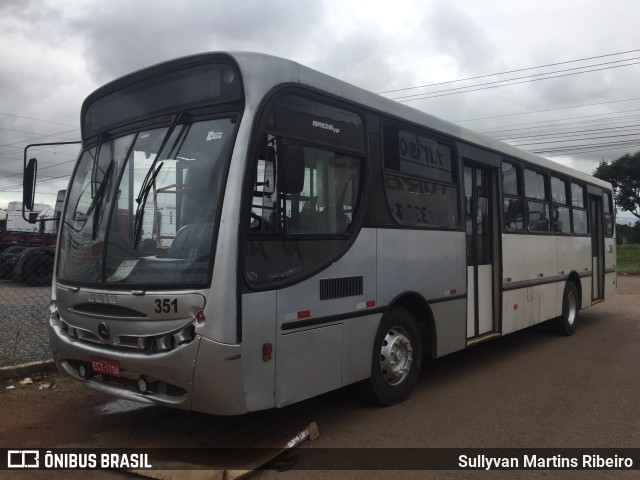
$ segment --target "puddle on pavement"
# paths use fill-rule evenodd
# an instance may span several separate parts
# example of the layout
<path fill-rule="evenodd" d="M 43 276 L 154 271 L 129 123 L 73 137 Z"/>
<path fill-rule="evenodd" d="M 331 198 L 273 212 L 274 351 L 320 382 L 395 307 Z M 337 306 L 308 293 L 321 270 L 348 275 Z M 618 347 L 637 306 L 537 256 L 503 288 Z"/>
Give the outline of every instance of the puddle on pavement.
<path fill-rule="evenodd" d="M 105 415 L 118 414 L 126 413 L 147 408 L 151 405 L 149 405 L 142 403 L 125 400 L 118 399 L 116 400 L 110 401 L 97 407 L 98 412 Z"/>

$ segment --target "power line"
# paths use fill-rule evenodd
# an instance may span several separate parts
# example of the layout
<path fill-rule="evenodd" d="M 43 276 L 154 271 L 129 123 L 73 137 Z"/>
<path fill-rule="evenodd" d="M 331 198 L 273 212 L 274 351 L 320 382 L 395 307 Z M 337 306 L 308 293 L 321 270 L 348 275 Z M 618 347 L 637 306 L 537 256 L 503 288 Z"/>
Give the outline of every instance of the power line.
<path fill-rule="evenodd" d="M 525 68 L 483 75 L 461 79 L 439 82 L 428 84 L 378 92 L 378 94 L 390 93 L 433 86 L 453 83 L 466 81 L 513 73 L 560 65 L 595 59 L 621 55 L 640 51 L 640 49 L 636 49 L 627 51 L 577 59 L 568 61 L 553 63 L 545 65 Z"/>
<path fill-rule="evenodd" d="M 4 130 L 13 132 L 30 134 L 39 135 L 44 135 L 43 133 L 37 132 L 33 132 L 8 128 L 4 127 L 0 127 L 0 130 Z M 52 136 L 56 137 L 60 135 L 56 134 L 51 134 L 48 136 Z M 80 130 L 77 128 L 73 130 Z M 63 138 L 65 137 L 61 137 L 59 138 Z"/>
<path fill-rule="evenodd" d="M 493 137 L 503 141 L 507 141 L 520 140 L 534 138 L 554 138 L 572 135 L 572 134 L 589 135 L 593 133 L 598 133 L 613 130 L 621 132 L 627 132 L 629 128 L 640 127 L 640 124 L 636 124 L 625 127 L 613 127 L 583 130 L 574 130 L 568 131 L 560 130 L 553 132 L 541 133 L 534 135 L 513 136 L 503 137 Z"/>
<path fill-rule="evenodd" d="M 43 153 L 49 153 L 55 155 L 60 155 L 78 157 L 77 153 L 75 154 L 54 151 L 34 148 L 35 149 L 30 149 L 30 153 L 32 151 L 37 151 Z M 23 157 L 10 157 L 6 155 L 10 154 L 18 152 L 0 152 L 0 157 L 10 160 L 23 160 Z"/>
<path fill-rule="evenodd" d="M 451 89 L 442 90 L 425 94 L 419 94 L 393 98 L 392 99 L 403 103 L 425 99 L 440 97 L 472 92 L 521 84 L 552 79 L 610 69 L 636 65 L 640 62 L 634 62 L 623 65 L 616 65 L 570 73 L 564 73 L 559 75 L 555 75 L 543 78 L 523 77 L 527 79 L 514 82 L 510 81 L 516 79 L 510 79 L 497 82 L 489 82 L 489 83 Z M 492 85 L 496 83 L 502 83 L 501 85 Z M 589 67 L 580 67 L 584 69 Z M 501 82 L 512 82 L 510 83 L 503 83 Z M 559 73 L 560 72 L 550 72 L 552 73 Z M 457 90 L 464 90 L 462 91 L 455 91 Z M 417 97 L 415 98 L 408 98 L 410 97 Z"/>
<path fill-rule="evenodd" d="M 9 113 L 1 112 L 0 111 L 0 115 L 10 116 L 19 118 L 32 120 L 41 122 L 46 123 L 54 124 L 64 126 L 75 127 L 73 128 L 77 129 L 80 128 L 76 125 L 67 124 L 58 122 L 54 122 L 46 120 L 30 117 L 23 116 Z"/>
<path fill-rule="evenodd" d="M 42 167 L 38 167 L 39 172 L 43 170 L 56 167 L 62 165 L 76 162 L 76 161 L 75 157 L 74 159 L 67 161 L 53 164 Z M 4 172 L 0 171 L 0 176 L 1 174 L 4 178 L 0 178 L 0 181 L 4 180 L 5 178 L 14 176 L 22 175 L 23 173 L 22 171 L 18 172 Z"/>
<path fill-rule="evenodd" d="M 608 104 L 626 102 L 631 101 L 640 100 L 640 97 L 632 98 L 631 99 L 617 100 L 605 102 L 601 102 L 589 104 L 577 105 L 539 110 L 535 110 L 524 112 L 515 113 L 499 115 L 488 117 L 481 117 L 463 120 L 454 120 L 454 123 L 460 123 L 479 120 L 484 120 L 508 117 L 548 112 L 576 108 L 582 108 L 592 106 L 596 106 Z"/>
<path fill-rule="evenodd" d="M 532 79 L 539 77 L 543 77 L 551 74 L 568 72 L 578 70 L 583 70 L 587 68 L 606 65 L 610 65 L 640 59 L 640 57 L 635 57 L 629 59 L 619 60 L 597 64 L 583 66 L 549 72 L 506 79 L 472 85 L 465 86 L 448 89 L 409 95 L 397 97 L 393 97 L 392 99 L 397 100 L 414 97 L 419 97 L 425 95 L 429 95 L 433 93 L 439 93 L 453 91 L 470 89 L 482 86 L 498 84 L 515 80 Z M 615 66 L 611 67 L 605 67 L 608 68 L 615 68 Z M 577 74 L 586 72 L 576 72 Z M 626 65 L 617 65 L 621 67 Z M 548 77 L 552 79 L 557 77 Z"/>
<path fill-rule="evenodd" d="M 531 150 L 530 153 L 539 154 L 562 153 L 566 155 L 570 153 L 587 153 L 592 151 L 615 150 L 636 146 L 640 146 L 640 140 L 628 140 L 630 141 L 613 142 L 594 144 L 588 144 L 572 146 L 558 147 L 543 149 Z M 557 155 L 547 155 L 550 156 L 559 156 Z M 599 150 L 592 150 L 596 148 Z"/>
<path fill-rule="evenodd" d="M 57 134 L 43 135 L 39 136 L 7 144 L 0 144 L 0 147 L 5 147 L 22 143 L 25 143 L 50 137 L 54 136 L 58 136 L 65 133 L 69 133 L 77 130 L 77 128 L 74 128 L 74 129 L 56 133 Z"/>
<path fill-rule="evenodd" d="M 583 138 L 578 138 L 574 140 L 570 139 L 556 140 L 548 140 L 539 142 L 523 143 L 511 143 L 512 145 L 520 147 L 524 146 L 539 145 L 546 145 L 558 143 L 563 143 L 575 141 L 579 141 L 586 140 Z M 621 134 L 602 136 L 591 137 L 587 140 L 595 140 L 615 138 L 628 137 L 639 137 L 640 133 L 636 133 L 632 134 Z"/>
<path fill-rule="evenodd" d="M 596 119 L 592 120 L 584 120 L 577 122 L 573 121 L 565 123 L 558 123 L 551 125 L 549 125 L 549 120 L 505 125 L 506 126 L 518 126 L 530 128 L 544 128 L 545 126 L 560 126 L 569 125 L 577 123 L 586 123 L 594 121 L 600 121 L 603 119 Z M 573 120 L 596 117 L 602 117 L 608 115 L 616 115 L 621 113 L 638 112 L 640 109 L 633 109 L 621 111 L 572 117 L 556 120 L 556 122 L 564 122 L 567 120 Z M 477 129 L 476 132 L 485 134 L 490 133 L 503 132 L 517 130 L 522 130 L 522 128 L 518 129 L 505 129 L 500 126 L 495 127 L 491 127 L 487 129 Z M 615 118 L 613 120 L 625 119 L 637 117 L 637 114 Z M 541 127 L 532 127 L 530 126 L 541 124 L 546 124 Z"/>

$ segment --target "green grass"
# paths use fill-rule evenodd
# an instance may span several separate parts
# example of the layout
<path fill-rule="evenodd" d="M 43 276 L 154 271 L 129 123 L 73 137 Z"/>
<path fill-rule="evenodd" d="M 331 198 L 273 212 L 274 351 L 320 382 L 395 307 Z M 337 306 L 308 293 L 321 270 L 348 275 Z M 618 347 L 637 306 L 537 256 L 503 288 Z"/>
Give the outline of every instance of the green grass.
<path fill-rule="evenodd" d="M 621 274 L 640 275 L 640 244 L 629 244 L 624 246 L 620 245 L 617 246 L 617 272 Z"/>

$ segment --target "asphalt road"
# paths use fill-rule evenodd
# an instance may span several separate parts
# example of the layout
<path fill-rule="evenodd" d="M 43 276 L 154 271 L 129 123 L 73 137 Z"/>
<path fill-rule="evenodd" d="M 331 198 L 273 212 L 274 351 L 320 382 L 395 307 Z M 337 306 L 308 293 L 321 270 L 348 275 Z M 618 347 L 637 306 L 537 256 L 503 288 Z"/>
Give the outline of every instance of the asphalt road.
<path fill-rule="evenodd" d="M 544 324 L 425 363 L 422 377 L 412 398 L 400 405 L 381 409 L 363 403 L 346 388 L 282 409 L 254 413 L 239 417 L 216 417 L 111 399 L 59 378 L 57 388 L 37 391 L 37 386 L 5 390 L 5 384 L 0 386 L 0 412 L 15 412 L 0 416 L 0 446 L 8 448 L 116 447 L 216 447 L 264 445 L 270 440 L 315 421 L 321 436 L 300 448 L 472 448 L 476 447 L 567 448 L 640 448 L 640 277 L 620 277 L 617 295 L 580 313 L 578 330 L 572 337 L 556 336 Z M 640 471 L 506 471 L 480 472 L 446 471 L 303 471 L 306 457 L 302 454 L 293 470 L 257 472 L 253 478 L 285 480 L 301 478 L 523 478 L 640 478 Z M 23 478 L 82 478 L 81 472 L 31 472 Z M 100 478 L 131 478 L 122 473 L 96 472 Z"/>

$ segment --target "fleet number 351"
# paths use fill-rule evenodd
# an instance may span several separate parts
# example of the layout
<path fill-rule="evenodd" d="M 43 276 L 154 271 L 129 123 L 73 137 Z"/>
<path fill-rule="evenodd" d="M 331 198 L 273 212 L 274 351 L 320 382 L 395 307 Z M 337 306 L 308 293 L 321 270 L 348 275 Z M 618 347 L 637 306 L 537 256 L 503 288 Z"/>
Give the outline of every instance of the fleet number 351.
<path fill-rule="evenodd" d="M 169 313 L 172 311 L 176 314 L 178 309 L 177 299 L 171 299 L 165 298 L 163 299 L 156 299 L 155 302 L 156 306 L 155 311 L 157 313 Z"/>

